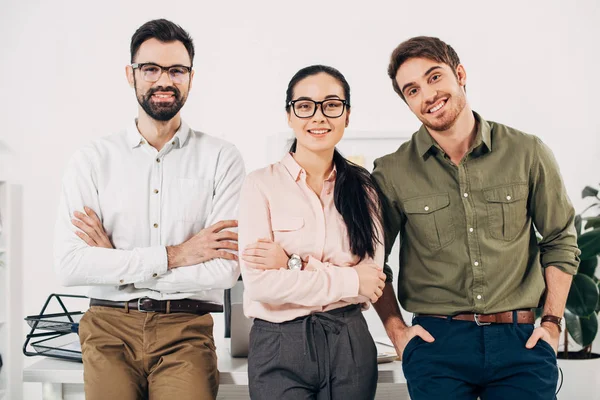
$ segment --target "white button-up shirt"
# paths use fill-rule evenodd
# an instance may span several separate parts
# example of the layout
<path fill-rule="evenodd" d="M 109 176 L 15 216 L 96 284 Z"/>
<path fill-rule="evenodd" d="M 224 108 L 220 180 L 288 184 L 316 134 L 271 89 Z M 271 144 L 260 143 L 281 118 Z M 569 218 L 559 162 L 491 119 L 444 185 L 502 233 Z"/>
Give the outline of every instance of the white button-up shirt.
<path fill-rule="evenodd" d="M 179 245 L 204 228 L 222 220 L 236 219 L 240 190 L 245 174 L 243 159 L 234 145 L 191 129 L 183 122 L 171 141 L 158 152 L 141 136 L 134 121 L 127 131 L 99 139 L 75 153 L 68 166 L 63 181 L 61 198 L 55 232 L 55 269 L 64 286 L 91 286 L 88 297 L 118 301 L 125 301 L 145 296 L 157 299 L 173 299 L 190 298 L 223 303 L 223 289 L 232 287 L 239 278 L 239 266 L 237 262 L 223 259 L 215 259 L 196 265 L 167 269 L 166 245 Z M 83 206 L 88 206 L 97 213 L 115 249 L 90 247 L 77 236 L 72 221 L 74 211 L 84 212 Z"/>

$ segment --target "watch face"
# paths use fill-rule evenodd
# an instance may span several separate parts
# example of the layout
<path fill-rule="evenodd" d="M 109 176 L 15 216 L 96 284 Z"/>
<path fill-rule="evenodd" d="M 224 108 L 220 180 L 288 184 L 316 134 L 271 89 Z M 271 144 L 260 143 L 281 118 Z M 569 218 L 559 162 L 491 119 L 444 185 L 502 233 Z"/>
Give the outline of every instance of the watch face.
<path fill-rule="evenodd" d="M 293 269 L 300 269 L 302 266 L 302 262 L 299 256 L 295 255 L 292 255 L 288 261 L 288 268 Z"/>

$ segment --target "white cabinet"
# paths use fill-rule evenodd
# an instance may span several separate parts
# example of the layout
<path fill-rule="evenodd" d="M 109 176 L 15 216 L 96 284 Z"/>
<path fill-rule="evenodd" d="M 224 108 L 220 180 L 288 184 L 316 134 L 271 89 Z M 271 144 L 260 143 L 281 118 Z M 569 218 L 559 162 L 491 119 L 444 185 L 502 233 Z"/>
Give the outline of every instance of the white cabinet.
<path fill-rule="evenodd" d="M 0 372 L 0 399 L 7 400 L 11 398 L 10 384 L 11 380 L 11 358 L 16 356 L 11 353 L 10 329 L 11 311 L 10 307 L 11 301 L 11 287 L 10 270 L 11 266 L 10 261 L 10 239 L 11 217 L 9 199 L 9 186 L 8 182 L 0 180 L 0 354 L 2 357 L 3 366 Z"/>

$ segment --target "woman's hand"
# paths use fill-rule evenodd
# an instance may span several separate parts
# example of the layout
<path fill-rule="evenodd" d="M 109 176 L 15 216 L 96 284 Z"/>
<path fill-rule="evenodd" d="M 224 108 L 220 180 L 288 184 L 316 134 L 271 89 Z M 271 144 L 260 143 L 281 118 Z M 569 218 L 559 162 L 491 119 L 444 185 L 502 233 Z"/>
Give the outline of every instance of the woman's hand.
<path fill-rule="evenodd" d="M 265 270 L 287 268 L 287 264 L 289 257 L 279 244 L 269 239 L 259 239 L 258 241 L 246 247 L 242 255 L 242 259 L 252 268 Z"/>
<path fill-rule="evenodd" d="M 375 303 L 382 296 L 385 285 L 386 276 L 383 272 L 382 268 L 372 262 L 358 263 L 354 268 L 358 274 L 359 282 L 359 295 L 366 297 L 373 303 Z"/>

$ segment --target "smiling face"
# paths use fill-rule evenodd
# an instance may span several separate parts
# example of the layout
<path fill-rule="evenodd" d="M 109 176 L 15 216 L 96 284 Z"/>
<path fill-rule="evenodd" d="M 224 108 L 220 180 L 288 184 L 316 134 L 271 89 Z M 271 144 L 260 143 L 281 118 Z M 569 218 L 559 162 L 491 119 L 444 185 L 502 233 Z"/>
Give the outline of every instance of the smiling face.
<path fill-rule="evenodd" d="M 318 153 L 326 151 L 331 153 L 342 137 L 349 120 L 349 110 L 346 108 L 339 118 L 324 117 L 321 106 L 317 106 L 315 114 L 308 118 L 298 118 L 291 108 L 288 112 L 288 124 L 294 131 L 297 141 L 296 152 L 308 151 Z M 293 100 L 311 100 L 319 102 L 324 100 L 333 99 L 345 100 L 344 90 L 340 82 L 329 74 L 321 72 L 307 77 L 297 82 L 293 89 Z"/>
<path fill-rule="evenodd" d="M 466 85 L 466 74 L 463 66 L 459 64 L 455 74 L 447 64 L 424 58 L 410 58 L 403 63 L 397 71 L 395 79 L 405 98 L 411 110 L 426 127 L 433 131 L 442 132 L 452 128 L 467 104 L 464 86 Z"/>
<path fill-rule="evenodd" d="M 149 82 L 144 79 L 143 72 L 139 69 L 133 70 L 132 66 L 127 66 L 127 75 L 130 85 L 135 88 L 138 103 L 145 113 L 153 119 L 159 121 L 168 121 L 177 115 L 185 103 L 191 86 L 194 70 L 189 75 L 189 79 L 182 83 L 173 83 L 168 73 L 163 72 L 157 82 Z M 191 66 L 190 55 L 181 41 L 163 42 L 152 38 L 142 43 L 135 57 L 135 63 L 152 63 L 166 67 L 176 65 Z"/>

